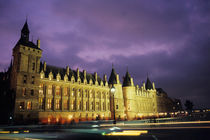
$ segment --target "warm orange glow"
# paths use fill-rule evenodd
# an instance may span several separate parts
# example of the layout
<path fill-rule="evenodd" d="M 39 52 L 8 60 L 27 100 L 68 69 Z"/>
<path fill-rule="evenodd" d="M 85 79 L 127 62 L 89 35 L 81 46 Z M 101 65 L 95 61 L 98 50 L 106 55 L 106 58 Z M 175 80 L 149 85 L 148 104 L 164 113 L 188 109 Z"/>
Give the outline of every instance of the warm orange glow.
<path fill-rule="evenodd" d="M 138 136 L 142 134 L 146 134 L 149 132 L 146 130 L 139 130 L 141 131 L 135 130 L 124 130 L 126 131 L 118 132 L 112 132 L 104 135 L 109 136 Z"/>
<path fill-rule="evenodd" d="M 10 131 L 0 131 L 0 134 L 6 134 L 10 133 Z"/>

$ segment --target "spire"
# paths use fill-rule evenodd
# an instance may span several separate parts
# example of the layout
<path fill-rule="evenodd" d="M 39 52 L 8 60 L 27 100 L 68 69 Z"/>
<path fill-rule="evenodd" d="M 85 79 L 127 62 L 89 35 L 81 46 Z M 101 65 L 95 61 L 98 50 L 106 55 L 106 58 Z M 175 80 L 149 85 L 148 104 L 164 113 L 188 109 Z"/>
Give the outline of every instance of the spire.
<path fill-rule="evenodd" d="M 30 31 L 29 30 L 27 20 L 26 20 L 24 25 L 21 31 L 21 39 L 25 41 L 29 41 L 29 35 Z"/>
<path fill-rule="evenodd" d="M 131 86 L 132 85 L 131 81 L 131 77 L 128 71 L 128 66 L 127 69 L 125 77 L 123 79 L 123 87 L 127 86 Z"/>
<path fill-rule="evenodd" d="M 113 66 L 113 62 L 112 64 L 112 69 L 109 79 L 108 84 L 117 84 L 117 77 L 116 79 L 117 75 Z"/>
<path fill-rule="evenodd" d="M 153 86 L 147 74 L 146 88 L 147 89 L 153 89 Z"/>

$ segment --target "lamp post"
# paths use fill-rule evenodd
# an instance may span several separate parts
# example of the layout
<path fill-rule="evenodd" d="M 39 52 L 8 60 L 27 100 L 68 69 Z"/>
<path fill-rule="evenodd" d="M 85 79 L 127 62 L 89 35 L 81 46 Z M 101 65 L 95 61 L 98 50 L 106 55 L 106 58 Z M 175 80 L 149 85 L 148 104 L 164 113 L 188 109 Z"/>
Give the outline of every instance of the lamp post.
<path fill-rule="evenodd" d="M 116 124 L 115 113 L 115 108 L 114 95 L 116 90 L 114 86 L 113 84 L 110 90 L 113 96 L 113 111 L 114 115 L 113 118 L 114 116 L 113 120 L 113 124 Z"/>

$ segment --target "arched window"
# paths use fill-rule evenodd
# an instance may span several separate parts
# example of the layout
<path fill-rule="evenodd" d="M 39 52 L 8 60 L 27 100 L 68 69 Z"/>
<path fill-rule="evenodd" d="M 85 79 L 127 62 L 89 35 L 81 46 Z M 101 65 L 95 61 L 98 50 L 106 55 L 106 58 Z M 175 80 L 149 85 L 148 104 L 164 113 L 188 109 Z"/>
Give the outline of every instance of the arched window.
<path fill-rule="evenodd" d="M 56 86 L 56 95 L 60 95 L 60 86 Z"/>

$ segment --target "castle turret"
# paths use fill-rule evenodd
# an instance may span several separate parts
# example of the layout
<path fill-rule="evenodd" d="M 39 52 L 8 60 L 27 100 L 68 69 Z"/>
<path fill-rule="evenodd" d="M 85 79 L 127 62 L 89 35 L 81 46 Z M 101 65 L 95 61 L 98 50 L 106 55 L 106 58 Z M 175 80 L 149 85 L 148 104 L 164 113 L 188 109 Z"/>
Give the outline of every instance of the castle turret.
<path fill-rule="evenodd" d="M 115 117 L 115 119 L 122 119 L 120 120 L 124 119 L 124 101 L 122 89 L 122 85 L 119 80 L 119 76 L 115 71 L 114 67 L 112 65 L 112 69 L 109 79 L 109 87 L 111 88 L 115 88 L 115 91 L 113 95 L 111 95 L 111 106 L 112 118 L 114 118 L 115 115 Z M 114 112 L 115 114 L 114 116 Z"/>
<path fill-rule="evenodd" d="M 128 121 L 129 120 L 132 120 L 136 118 L 136 111 L 138 110 L 136 104 L 136 92 L 135 87 L 133 83 L 133 77 L 132 79 L 129 73 L 127 69 L 127 71 L 124 78 L 123 79 L 123 92 L 124 100 L 125 108 L 125 112 L 127 116 Z"/>
<path fill-rule="evenodd" d="M 33 117 L 37 116 L 39 115 L 31 115 L 30 113 L 38 110 L 38 99 L 37 97 L 39 93 L 39 89 L 37 87 L 39 86 L 40 82 L 40 59 L 42 55 L 42 49 L 41 51 L 39 41 L 37 45 L 30 41 L 29 40 L 29 34 L 30 32 L 28 26 L 27 21 L 26 21 L 21 31 L 21 36 L 19 40 L 13 49 L 13 63 L 11 77 L 12 75 L 11 82 L 11 88 L 15 91 L 16 95 L 15 106 L 15 110 L 14 112 L 16 121 L 19 121 L 18 118 L 23 117 L 22 119 L 25 120 L 29 119 L 27 115 L 32 117 L 29 118 L 33 119 Z"/>

